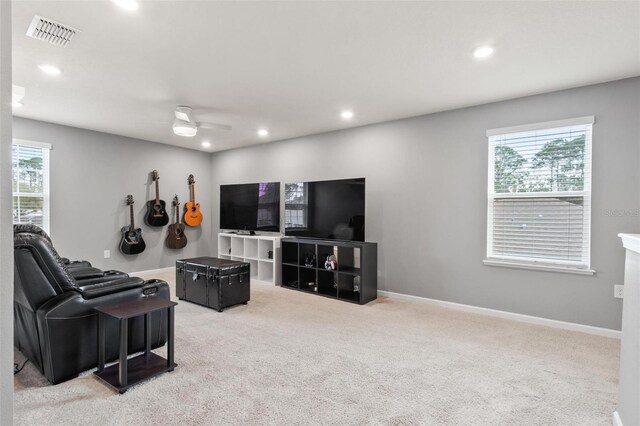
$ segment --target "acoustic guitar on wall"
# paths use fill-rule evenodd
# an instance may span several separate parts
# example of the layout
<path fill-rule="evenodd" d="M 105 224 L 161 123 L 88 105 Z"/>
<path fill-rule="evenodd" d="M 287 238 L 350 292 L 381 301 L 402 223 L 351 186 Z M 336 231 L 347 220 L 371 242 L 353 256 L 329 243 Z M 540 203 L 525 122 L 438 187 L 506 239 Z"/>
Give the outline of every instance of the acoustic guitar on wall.
<path fill-rule="evenodd" d="M 166 247 L 173 249 L 180 249 L 184 248 L 187 244 L 187 238 L 185 234 L 185 227 L 180 221 L 180 212 L 179 208 L 180 204 L 178 200 L 178 196 L 176 195 L 173 201 L 173 209 L 175 216 L 175 223 L 170 224 L 166 241 Z"/>
<path fill-rule="evenodd" d="M 132 195 L 127 195 L 127 204 L 130 210 L 130 224 L 121 228 L 122 239 L 120 245 L 120 251 L 124 254 L 129 255 L 133 255 L 141 253 L 146 249 L 146 245 L 142 237 L 142 233 L 141 229 L 135 227 L 134 218 L 134 212 L 133 208 L 134 202 Z"/>
<path fill-rule="evenodd" d="M 203 219 L 203 215 L 200 211 L 200 205 L 195 202 L 195 182 L 194 177 L 191 173 L 188 178 L 188 182 L 190 189 L 190 201 L 185 204 L 185 209 L 184 220 L 185 224 L 191 227 L 195 227 L 200 225 Z"/>
<path fill-rule="evenodd" d="M 145 217 L 145 221 L 149 226 L 158 227 L 165 226 L 169 221 L 169 217 L 166 211 L 166 205 L 165 201 L 160 199 L 159 190 L 159 174 L 157 170 L 153 170 L 152 174 L 152 178 L 155 183 L 155 199 L 149 200 L 147 203 L 147 213 Z"/>

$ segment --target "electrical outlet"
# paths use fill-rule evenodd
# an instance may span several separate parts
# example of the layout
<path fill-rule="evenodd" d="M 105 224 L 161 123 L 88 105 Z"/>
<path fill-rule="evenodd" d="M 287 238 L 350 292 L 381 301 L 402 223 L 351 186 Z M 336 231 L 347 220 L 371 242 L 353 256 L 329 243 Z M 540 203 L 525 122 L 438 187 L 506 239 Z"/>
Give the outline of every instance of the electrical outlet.
<path fill-rule="evenodd" d="M 104 250 L 104 257 L 105 259 L 110 258 L 110 250 Z"/>
<path fill-rule="evenodd" d="M 622 285 L 614 285 L 614 297 L 617 298 L 624 298 L 624 286 Z"/>

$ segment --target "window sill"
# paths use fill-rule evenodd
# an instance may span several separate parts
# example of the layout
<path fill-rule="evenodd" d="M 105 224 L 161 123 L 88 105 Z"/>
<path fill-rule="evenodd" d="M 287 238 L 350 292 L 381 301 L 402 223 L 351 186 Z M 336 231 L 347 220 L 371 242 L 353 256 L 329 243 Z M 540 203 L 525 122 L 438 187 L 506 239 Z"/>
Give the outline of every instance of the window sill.
<path fill-rule="evenodd" d="M 564 273 L 582 275 L 595 275 L 596 271 L 589 269 L 582 269 L 574 267 L 557 265 L 531 264 L 533 263 L 516 262 L 504 260 L 490 259 L 485 259 L 483 262 L 485 266 L 493 266 L 520 269 Z"/>

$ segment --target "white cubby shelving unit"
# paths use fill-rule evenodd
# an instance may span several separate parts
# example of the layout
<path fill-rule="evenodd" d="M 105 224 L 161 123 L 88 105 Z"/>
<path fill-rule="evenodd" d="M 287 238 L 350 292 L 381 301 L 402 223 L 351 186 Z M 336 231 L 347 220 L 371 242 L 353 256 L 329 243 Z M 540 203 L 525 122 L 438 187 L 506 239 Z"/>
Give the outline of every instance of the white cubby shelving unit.
<path fill-rule="evenodd" d="M 255 235 L 255 236 L 220 232 L 218 235 L 218 257 L 222 259 L 227 259 L 247 262 L 250 264 L 251 278 L 258 280 L 272 283 L 276 285 L 281 285 L 281 264 L 280 260 L 281 250 L 281 239 L 279 236 Z M 269 255 L 270 251 L 272 255 L 270 259 Z"/>

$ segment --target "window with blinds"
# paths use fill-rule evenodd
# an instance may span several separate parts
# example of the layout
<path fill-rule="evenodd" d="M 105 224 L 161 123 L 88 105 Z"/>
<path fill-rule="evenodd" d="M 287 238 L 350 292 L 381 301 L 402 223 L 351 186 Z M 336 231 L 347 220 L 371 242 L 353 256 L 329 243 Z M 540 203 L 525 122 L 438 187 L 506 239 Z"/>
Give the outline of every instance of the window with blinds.
<path fill-rule="evenodd" d="M 590 269 L 591 153 L 593 116 L 574 119 L 492 130 L 487 132 L 489 143 L 487 259 L 505 262 L 571 267 L 581 269 Z"/>
<path fill-rule="evenodd" d="M 49 145 L 18 141 L 14 141 L 12 148 L 12 180 L 13 202 L 13 223 L 30 223 L 41 227 L 49 233 L 49 153 L 50 149 Z"/>

